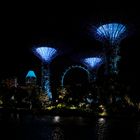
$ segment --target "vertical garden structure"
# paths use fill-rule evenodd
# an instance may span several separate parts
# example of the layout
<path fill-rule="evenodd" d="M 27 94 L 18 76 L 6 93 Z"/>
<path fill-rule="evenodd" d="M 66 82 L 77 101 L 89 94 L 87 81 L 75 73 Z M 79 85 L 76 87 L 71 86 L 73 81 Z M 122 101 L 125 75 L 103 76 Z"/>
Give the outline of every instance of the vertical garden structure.
<path fill-rule="evenodd" d="M 107 60 L 108 69 L 107 71 L 111 74 L 118 74 L 119 70 L 118 67 L 118 63 L 120 59 L 120 47 L 119 47 L 121 40 L 125 38 L 127 34 L 127 27 L 125 25 L 118 23 L 107 23 L 109 24 L 105 24 L 100 26 L 96 28 L 91 28 L 94 29 L 94 34 L 96 38 L 97 39 L 102 42 L 104 43 L 107 48 L 105 48 L 106 52 L 106 56 Z"/>
<path fill-rule="evenodd" d="M 103 58 L 101 57 L 90 57 L 82 59 L 82 62 L 87 66 L 90 71 L 92 71 L 91 74 L 92 72 L 91 76 L 91 80 L 95 80 L 96 78 L 96 71 L 103 62 Z"/>
<path fill-rule="evenodd" d="M 56 56 L 57 54 L 57 50 L 54 48 L 41 46 L 41 47 L 34 48 L 33 51 L 36 56 L 42 61 L 42 65 L 41 70 L 42 74 L 41 83 L 42 89 L 45 93 L 46 94 L 48 95 L 49 99 L 52 99 L 52 94 L 50 88 L 50 73 L 49 66 L 52 61 Z"/>

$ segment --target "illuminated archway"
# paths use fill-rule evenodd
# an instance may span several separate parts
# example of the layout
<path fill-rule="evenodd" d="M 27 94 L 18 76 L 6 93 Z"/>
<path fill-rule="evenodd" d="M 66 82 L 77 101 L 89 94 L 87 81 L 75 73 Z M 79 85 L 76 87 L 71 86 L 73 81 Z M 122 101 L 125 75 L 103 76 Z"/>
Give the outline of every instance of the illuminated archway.
<path fill-rule="evenodd" d="M 68 67 L 63 74 L 61 80 L 61 86 L 64 87 L 64 81 L 65 77 L 70 70 L 77 68 L 82 70 L 86 72 L 88 77 L 88 78 L 89 83 L 91 78 L 90 72 L 84 67 L 79 65 L 74 65 L 69 67 Z"/>

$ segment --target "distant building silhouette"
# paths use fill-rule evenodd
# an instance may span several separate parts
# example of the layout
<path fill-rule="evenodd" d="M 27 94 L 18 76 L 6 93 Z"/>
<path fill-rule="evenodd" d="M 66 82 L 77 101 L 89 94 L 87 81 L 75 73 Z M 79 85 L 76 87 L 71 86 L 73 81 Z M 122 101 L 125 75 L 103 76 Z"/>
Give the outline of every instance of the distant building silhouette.
<path fill-rule="evenodd" d="M 35 71 L 29 70 L 26 76 L 25 81 L 26 85 L 31 85 L 32 86 L 37 84 L 37 78 L 34 72 Z"/>

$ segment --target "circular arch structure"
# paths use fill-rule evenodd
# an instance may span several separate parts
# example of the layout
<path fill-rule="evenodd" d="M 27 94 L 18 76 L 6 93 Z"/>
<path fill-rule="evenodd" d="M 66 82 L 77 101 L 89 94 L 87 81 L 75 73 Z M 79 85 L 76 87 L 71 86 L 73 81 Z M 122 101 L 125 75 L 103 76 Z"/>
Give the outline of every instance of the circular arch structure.
<path fill-rule="evenodd" d="M 89 70 L 84 67 L 79 65 L 73 65 L 69 67 L 68 67 L 63 74 L 61 80 L 61 87 L 64 87 L 64 81 L 65 77 L 69 71 L 73 69 L 78 68 L 85 71 L 87 73 L 89 82 L 90 82 L 90 77 L 91 79 L 90 75 L 91 75 L 89 71 L 87 71 Z"/>

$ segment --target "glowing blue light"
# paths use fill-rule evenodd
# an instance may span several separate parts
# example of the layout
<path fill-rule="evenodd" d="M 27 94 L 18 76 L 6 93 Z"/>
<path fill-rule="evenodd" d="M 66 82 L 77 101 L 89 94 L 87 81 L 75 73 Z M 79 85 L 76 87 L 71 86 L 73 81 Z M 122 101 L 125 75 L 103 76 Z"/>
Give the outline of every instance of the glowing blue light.
<path fill-rule="evenodd" d="M 46 94 L 48 95 L 49 99 L 52 99 L 52 94 L 50 88 L 50 78 L 49 67 L 45 67 L 47 68 L 45 69 L 43 65 L 46 63 L 49 65 L 52 60 L 57 54 L 57 50 L 53 48 L 49 47 L 41 46 L 42 47 L 34 48 L 33 50 L 34 54 L 38 57 L 40 58 L 43 63 L 42 64 L 42 82 L 41 80 L 42 84 L 42 89 L 45 93 Z"/>
<path fill-rule="evenodd" d="M 42 76 L 41 83 L 42 89 L 47 96 L 48 94 L 49 99 L 52 99 L 52 96 L 50 84 L 50 73 L 49 68 L 45 69 L 44 66 L 44 64 L 42 64 L 42 70 L 41 68 L 42 72 Z"/>
<path fill-rule="evenodd" d="M 26 76 L 26 78 L 31 77 L 36 78 L 36 76 L 34 72 L 35 71 L 30 70 L 30 72 L 29 70 Z"/>
<path fill-rule="evenodd" d="M 51 61 L 56 55 L 57 50 L 53 48 L 49 47 L 39 47 L 35 49 L 35 54 L 43 61 L 47 63 L 51 62 Z"/>
<path fill-rule="evenodd" d="M 50 80 L 48 80 L 50 79 L 46 80 L 44 85 L 45 93 L 46 94 L 48 95 L 49 99 L 52 99 L 52 94 L 50 90 Z"/>
<path fill-rule="evenodd" d="M 108 23 L 110 24 L 105 24 L 97 28 L 96 33 L 100 40 L 105 40 L 103 41 L 107 40 L 113 45 L 118 43 L 124 38 L 126 31 L 126 26 L 122 25 L 124 24 L 114 23 Z"/>
<path fill-rule="evenodd" d="M 86 58 L 83 60 L 84 64 L 93 69 L 94 68 L 98 66 L 102 63 L 102 59 L 98 57 L 93 57 L 89 58 Z"/>

